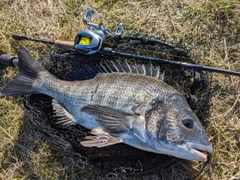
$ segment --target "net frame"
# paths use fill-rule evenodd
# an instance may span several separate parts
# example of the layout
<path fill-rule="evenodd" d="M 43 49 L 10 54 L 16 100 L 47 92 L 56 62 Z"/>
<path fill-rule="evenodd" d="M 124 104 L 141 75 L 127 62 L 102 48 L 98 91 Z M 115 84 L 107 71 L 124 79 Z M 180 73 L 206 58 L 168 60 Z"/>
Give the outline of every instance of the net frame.
<path fill-rule="evenodd" d="M 66 171 L 69 177 L 83 177 L 103 179 L 129 178 L 144 177 L 159 177 L 162 179 L 192 179 L 194 176 L 188 173 L 199 171 L 201 168 L 195 169 L 200 165 L 193 165 L 192 162 L 164 155 L 158 155 L 133 148 L 124 144 L 119 144 L 100 149 L 96 148 L 83 148 L 80 144 L 84 137 L 90 134 L 88 130 L 79 125 L 67 126 L 58 125 L 54 123 L 52 113 L 51 98 L 45 95 L 28 95 L 23 97 L 27 116 L 32 127 L 38 130 L 51 147 L 63 153 L 63 157 L 66 161 Z M 212 104 L 211 101 L 211 92 L 212 74 L 208 72 L 204 72 L 173 66 L 161 64 L 161 72 L 165 71 L 165 76 L 164 81 L 178 90 L 185 96 L 190 106 L 199 118 L 205 128 L 209 122 Z M 163 58 L 171 60 L 192 63 L 196 62 L 190 57 L 190 51 L 176 44 L 171 45 L 163 41 L 142 33 L 130 33 L 119 39 L 107 38 L 102 47 L 108 47 L 121 52 L 141 55 L 151 57 Z M 125 61 L 126 58 L 117 57 L 102 55 L 100 53 L 91 55 L 85 55 L 79 54 L 74 51 L 57 51 L 46 54 L 38 60 L 46 69 L 60 79 L 67 79 L 67 74 L 83 64 L 89 64 L 104 63 L 110 61 Z M 129 63 L 148 63 L 128 58 Z M 159 64 L 153 63 L 154 66 Z"/>

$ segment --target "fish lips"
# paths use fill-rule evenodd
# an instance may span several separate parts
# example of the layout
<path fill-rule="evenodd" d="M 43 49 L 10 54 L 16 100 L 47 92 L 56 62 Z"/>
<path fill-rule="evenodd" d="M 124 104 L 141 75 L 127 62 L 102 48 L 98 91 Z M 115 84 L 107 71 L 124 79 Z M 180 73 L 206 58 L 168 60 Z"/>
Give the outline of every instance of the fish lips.
<path fill-rule="evenodd" d="M 201 161 L 207 161 L 207 155 L 202 152 L 203 151 L 208 153 L 212 153 L 213 152 L 213 148 L 209 145 L 206 145 L 198 143 L 191 142 L 187 142 L 182 145 L 176 145 L 170 144 L 166 142 L 162 141 L 160 141 L 160 144 L 165 147 L 166 151 L 165 153 L 171 156 L 174 156 L 183 159 Z"/>
<path fill-rule="evenodd" d="M 201 152 L 202 151 L 206 152 L 211 153 L 213 152 L 213 148 L 209 145 L 205 145 L 197 143 L 190 142 L 186 142 L 186 145 L 190 152 L 194 153 L 196 156 L 197 157 L 198 157 L 200 161 L 207 161 L 207 155 Z"/>

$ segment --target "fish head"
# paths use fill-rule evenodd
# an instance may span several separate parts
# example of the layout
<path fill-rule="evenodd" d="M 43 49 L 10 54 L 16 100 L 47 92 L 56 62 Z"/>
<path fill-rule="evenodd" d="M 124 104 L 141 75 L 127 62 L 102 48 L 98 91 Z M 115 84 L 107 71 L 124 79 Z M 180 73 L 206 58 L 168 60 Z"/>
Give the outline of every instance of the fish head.
<path fill-rule="evenodd" d="M 189 160 L 206 161 L 207 157 L 205 153 L 201 152 L 202 151 L 210 153 L 214 150 L 209 143 L 203 127 L 196 115 L 191 109 L 188 104 L 185 98 L 182 94 L 178 93 L 174 93 L 169 97 L 163 100 L 155 100 L 153 108 L 146 112 L 145 116 L 146 122 L 146 128 L 148 136 L 154 143 L 153 145 L 156 152 L 162 153 L 180 158 Z"/>

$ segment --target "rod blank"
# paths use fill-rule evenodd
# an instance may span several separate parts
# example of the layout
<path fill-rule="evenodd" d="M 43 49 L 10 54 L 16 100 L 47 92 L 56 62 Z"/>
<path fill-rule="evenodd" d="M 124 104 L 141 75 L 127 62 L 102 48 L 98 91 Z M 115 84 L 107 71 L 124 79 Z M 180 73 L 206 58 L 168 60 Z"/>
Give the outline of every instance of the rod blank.
<path fill-rule="evenodd" d="M 202 65 L 194 64 L 183 62 L 175 61 L 159 58 L 155 58 L 142 56 L 130 54 L 119 52 L 112 51 L 110 48 L 106 48 L 101 52 L 106 55 L 110 55 L 124 57 L 138 59 L 146 61 L 156 62 L 166 64 L 183 67 L 191 69 L 208 71 L 210 72 L 214 72 L 226 74 L 237 76 L 240 76 L 240 72 L 227 70 L 223 69 L 206 66 Z"/>

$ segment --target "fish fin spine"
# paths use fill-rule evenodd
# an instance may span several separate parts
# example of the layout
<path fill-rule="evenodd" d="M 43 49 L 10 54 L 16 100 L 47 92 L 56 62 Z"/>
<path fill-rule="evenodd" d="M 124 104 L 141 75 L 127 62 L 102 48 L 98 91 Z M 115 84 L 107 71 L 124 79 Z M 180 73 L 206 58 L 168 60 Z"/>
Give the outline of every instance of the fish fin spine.
<path fill-rule="evenodd" d="M 121 72 L 126 73 L 132 73 L 145 75 L 153 77 L 157 79 L 162 80 L 164 79 L 164 73 L 165 71 L 161 73 L 161 69 L 160 65 L 154 67 L 151 61 L 147 64 L 143 64 L 141 63 L 139 64 L 135 62 L 137 61 L 130 62 L 126 60 L 122 62 L 118 61 L 114 62 L 112 61 L 104 63 L 106 64 L 101 63 L 100 69 L 99 71 L 103 73 Z"/>

